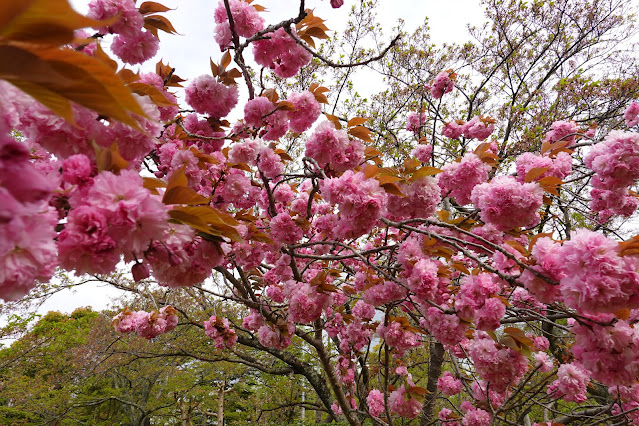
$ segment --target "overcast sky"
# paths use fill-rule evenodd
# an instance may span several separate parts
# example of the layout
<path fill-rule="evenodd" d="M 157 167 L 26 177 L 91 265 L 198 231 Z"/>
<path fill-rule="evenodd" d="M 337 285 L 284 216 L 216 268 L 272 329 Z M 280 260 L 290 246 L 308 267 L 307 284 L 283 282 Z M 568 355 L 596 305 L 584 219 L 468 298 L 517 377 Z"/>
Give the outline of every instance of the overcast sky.
<path fill-rule="evenodd" d="M 159 54 L 142 67 L 142 71 L 153 71 L 155 64 L 160 58 L 177 68 L 176 73 L 186 79 L 191 79 L 205 73 L 210 73 L 209 56 L 217 61 L 221 55 L 219 48 L 213 39 L 214 27 L 213 12 L 218 2 L 214 0 L 154 0 L 176 10 L 164 13 L 181 35 L 171 35 L 160 33 L 161 45 Z M 409 33 L 423 23 L 428 16 L 432 42 L 438 44 L 449 42 L 463 43 L 471 38 L 466 30 L 467 24 L 480 25 L 483 21 L 483 10 L 479 5 L 478 0 L 450 0 L 445 2 L 438 0 L 379 0 L 378 17 L 388 38 L 399 19 L 405 20 L 405 30 Z M 68 290 L 60 293 L 48 300 L 38 312 L 44 313 L 50 310 L 69 312 L 80 306 L 92 306 L 97 310 L 107 308 L 111 297 L 117 296 L 119 292 L 107 286 L 98 287 L 94 284 L 87 284 L 72 291 Z M 307 7 L 314 9 L 314 14 L 326 20 L 325 24 L 332 30 L 338 31 L 344 27 L 351 7 L 356 4 L 356 0 L 345 0 L 342 9 L 332 9 L 328 0 L 306 0 Z M 299 3 L 293 0 L 254 0 L 269 10 L 263 14 L 267 24 L 290 18 L 296 14 Z M 70 0 L 72 5 L 81 13 L 87 13 L 89 0 Z"/>

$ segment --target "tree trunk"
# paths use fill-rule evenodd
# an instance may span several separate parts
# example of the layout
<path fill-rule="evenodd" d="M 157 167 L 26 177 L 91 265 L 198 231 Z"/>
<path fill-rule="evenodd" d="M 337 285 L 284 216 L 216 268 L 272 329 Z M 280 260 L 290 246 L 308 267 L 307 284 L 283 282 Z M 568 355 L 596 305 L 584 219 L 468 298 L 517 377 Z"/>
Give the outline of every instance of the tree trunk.
<path fill-rule="evenodd" d="M 220 387 L 220 389 L 218 393 L 218 401 L 217 418 L 217 422 L 218 426 L 223 426 L 224 424 L 224 397 L 225 391 L 226 381 L 223 381 Z"/>
<path fill-rule="evenodd" d="M 430 346 L 430 357 L 427 386 L 426 388 L 429 392 L 426 398 L 426 400 L 422 409 L 422 416 L 420 422 L 420 426 L 425 426 L 432 423 L 433 419 L 433 413 L 436 400 L 437 390 L 437 382 L 441 374 L 441 368 L 443 363 L 445 350 L 442 344 L 438 342 L 433 342 Z"/>

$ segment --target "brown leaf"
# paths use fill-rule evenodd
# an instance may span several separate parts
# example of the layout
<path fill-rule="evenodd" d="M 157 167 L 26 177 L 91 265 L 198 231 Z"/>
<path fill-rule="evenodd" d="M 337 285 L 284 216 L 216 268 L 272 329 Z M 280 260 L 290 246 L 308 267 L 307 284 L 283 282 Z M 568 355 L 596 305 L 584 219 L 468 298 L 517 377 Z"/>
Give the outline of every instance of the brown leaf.
<path fill-rule="evenodd" d="M 325 114 L 325 115 L 330 122 L 333 123 L 334 127 L 338 130 L 342 130 L 342 126 L 338 117 L 334 115 L 329 114 Z"/>
<path fill-rule="evenodd" d="M 435 167 L 425 166 L 416 170 L 412 175 L 410 179 L 412 181 L 418 180 L 424 177 L 431 176 L 438 174 L 442 172 L 442 170 Z"/>
<path fill-rule="evenodd" d="M 152 13 L 159 13 L 168 11 L 173 10 L 159 3 L 154 2 L 150 1 L 144 1 L 140 6 L 138 10 L 140 14 L 145 15 Z"/>
<path fill-rule="evenodd" d="M 370 119 L 367 118 L 361 117 L 355 117 L 347 121 L 347 127 L 352 127 L 363 124 Z"/>
<path fill-rule="evenodd" d="M 525 176 L 525 182 L 528 183 L 533 182 L 547 171 L 549 170 L 549 167 L 535 167 L 528 171 Z"/>
<path fill-rule="evenodd" d="M 362 140 L 372 143 L 373 142 L 370 136 L 371 132 L 368 128 L 361 126 L 356 126 L 349 129 L 348 130 L 348 134 L 349 134 Z"/>
<path fill-rule="evenodd" d="M 559 195 L 558 188 L 563 182 L 562 180 L 556 177 L 552 176 L 546 176 L 538 181 L 539 185 L 547 192 L 555 195 Z"/>
<path fill-rule="evenodd" d="M 391 182 L 380 185 L 385 191 L 386 192 L 390 194 L 402 197 L 403 197 L 407 196 L 401 192 L 401 190 L 398 185 L 392 182 Z"/>
<path fill-rule="evenodd" d="M 74 11 L 67 0 L 23 0 L 19 1 L 9 0 L 3 0 L 0 4 L 0 39 L 51 45 L 57 46 L 71 42 L 74 38 L 74 30 L 79 28 L 107 26 L 118 20 L 119 16 L 103 21 L 98 21 L 84 16 Z"/>
<path fill-rule="evenodd" d="M 163 197 L 162 202 L 167 205 L 177 204 L 194 205 L 208 204 L 209 200 L 188 186 L 178 186 L 170 188 L 166 191 Z"/>
<path fill-rule="evenodd" d="M 20 87 L 20 81 L 32 83 L 28 93 L 39 101 L 43 96 L 39 88 L 45 89 L 45 93 L 54 92 L 65 98 L 95 111 L 102 115 L 139 128 L 137 121 L 130 116 L 129 112 L 144 116 L 145 114 L 136 100 L 125 86 L 120 78 L 114 74 L 112 69 L 97 59 L 69 49 L 46 48 L 42 49 L 25 49 L 6 45 L 0 47 L 0 57 L 11 57 L 12 61 L 0 61 L 0 77 Z"/>
<path fill-rule="evenodd" d="M 378 175 L 381 169 L 375 165 L 369 164 L 367 164 L 364 169 L 364 175 L 367 179 L 368 178 L 374 177 Z"/>
<path fill-rule="evenodd" d="M 222 69 L 226 69 L 231 62 L 231 56 L 229 51 L 227 50 L 223 55 L 220 62 L 220 66 Z"/>
<path fill-rule="evenodd" d="M 164 94 L 156 87 L 152 85 L 147 84 L 138 82 L 134 82 L 129 84 L 128 85 L 132 92 L 136 93 L 140 95 L 145 95 L 149 97 L 158 107 L 162 107 L 175 106 L 176 104 L 168 100 Z"/>
<path fill-rule="evenodd" d="M 159 15 L 149 15 L 144 18 L 144 27 L 151 31 L 153 28 L 161 30 L 170 34 L 177 34 L 177 32 L 171 23 L 166 17 Z M 153 34 L 157 36 L 157 30 Z"/>

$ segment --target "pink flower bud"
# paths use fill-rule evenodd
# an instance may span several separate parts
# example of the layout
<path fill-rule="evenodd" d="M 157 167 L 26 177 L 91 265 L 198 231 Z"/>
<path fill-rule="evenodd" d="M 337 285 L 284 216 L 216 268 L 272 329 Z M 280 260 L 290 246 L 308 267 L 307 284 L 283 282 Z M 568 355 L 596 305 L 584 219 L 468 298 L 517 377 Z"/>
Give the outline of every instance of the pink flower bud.
<path fill-rule="evenodd" d="M 143 263 L 137 263 L 132 266 L 132 270 L 131 271 L 135 282 L 139 282 L 143 280 L 144 279 L 149 278 L 150 274 L 149 270 L 147 265 Z"/>

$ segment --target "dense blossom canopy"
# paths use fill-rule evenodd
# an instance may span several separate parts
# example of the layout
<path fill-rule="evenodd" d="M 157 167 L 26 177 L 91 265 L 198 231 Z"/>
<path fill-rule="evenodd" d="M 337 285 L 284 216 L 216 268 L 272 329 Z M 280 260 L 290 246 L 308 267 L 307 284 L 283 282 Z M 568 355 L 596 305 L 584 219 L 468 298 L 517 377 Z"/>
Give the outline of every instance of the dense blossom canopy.
<path fill-rule="evenodd" d="M 595 415 L 620 415 L 639 406 L 639 260 L 636 239 L 619 242 L 610 222 L 634 215 L 639 203 L 634 188 L 639 175 L 638 103 L 630 103 L 618 123 L 596 131 L 570 119 L 549 121 L 528 153 L 509 150 L 504 134 L 512 129 L 487 115 L 483 101 L 459 113 L 451 100 L 470 86 L 472 79 L 452 70 L 435 69 L 413 90 L 422 98 L 398 129 L 410 138 L 409 154 L 396 162 L 375 146 L 382 134 L 368 117 L 340 116 L 326 107 L 328 89 L 313 81 L 318 75 L 302 70 L 326 61 L 312 41 L 327 38 L 324 21 L 303 8 L 295 18 L 267 27 L 261 7 L 247 0 L 221 0 L 214 10 L 215 40 L 224 54 L 208 74 L 192 77 L 183 87 L 175 69 L 158 62 L 157 72 L 138 75 L 125 68 L 116 73 L 99 43 L 110 36 L 112 52 L 126 64 L 142 64 L 156 55 L 159 46 L 158 31 L 175 32 L 157 3 L 137 5 L 133 0 L 92 0 L 88 10 L 96 36 L 88 40 L 62 25 L 64 42 L 25 41 L 0 32 L 0 47 L 19 51 L 59 70 L 61 75 L 94 83 L 99 103 L 79 95 L 70 82 L 46 87 L 25 77 L 0 72 L 0 130 L 0 299 L 15 302 L 52 277 L 56 267 L 78 274 L 108 275 L 126 266 L 140 285 L 159 284 L 168 295 L 182 287 L 204 288 L 212 276 L 226 284 L 212 292 L 240 305 L 234 315 L 204 313 L 199 324 L 215 350 L 235 350 L 238 343 L 259 349 L 292 364 L 283 351 L 301 341 L 318 354 L 321 376 L 298 366 L 290 370 L 305 375 L 318 392 L 324 410 L 359 426 L 367 415 L 387 423 L 393 417 L 438 419 L 449 425 L 485 425 L 509 415 L 526 391 L 537 396 L 542 407 L 619 395 Z M 163 300 L 154 312 L 124 310 L 112 320 L 117 331 L 152 339 L 178 328 L 181 313 Z M 425 381 L 407 364 L 413 355 L 431 359 Z M 562 406 L 546 416 L 560 418 L 566 412 Z M 94 71 L 89 77 L 81 77 L 82 65 Z M 250 72 L 256 63 L 268 77 Z M 331 6 L 338 9 L 344 2 L 331 0 Z"/>

